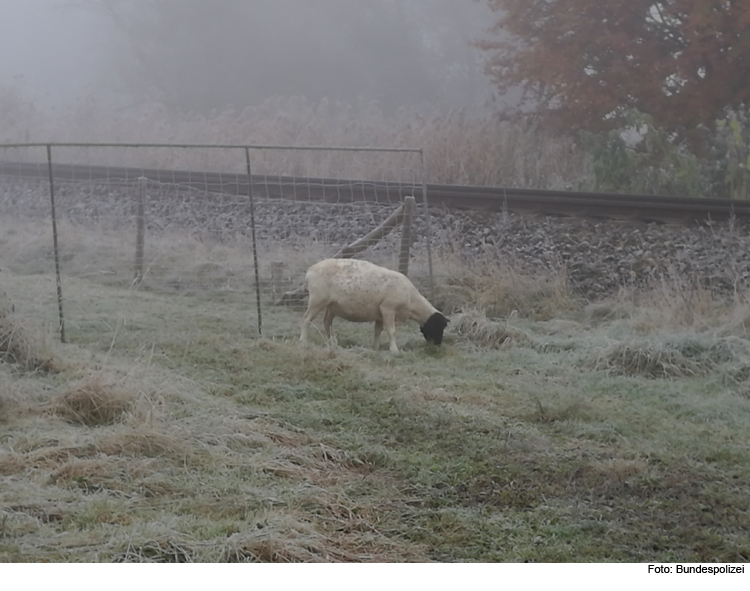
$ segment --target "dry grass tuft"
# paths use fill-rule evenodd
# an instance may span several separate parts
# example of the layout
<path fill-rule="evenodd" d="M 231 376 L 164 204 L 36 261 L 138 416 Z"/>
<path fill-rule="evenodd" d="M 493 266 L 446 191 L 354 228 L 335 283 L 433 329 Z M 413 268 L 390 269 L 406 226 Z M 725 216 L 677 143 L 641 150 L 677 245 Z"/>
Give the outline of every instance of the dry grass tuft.
<path fill-rule="evenodd" d="M 731 340 L 721 339 L 710 342 L 699 338 L 683 337 L 663 340 L 634 338 L 614 344 L 598 354 L 591 365 L 596 369 L 605 369 L 616 375 L 640 376 L 650 378 L 672 378 L 705 376 L 724 363 L 734 360 L 736 355 Z"/>
<path fill-rule="evenodd" d="M 401 543 L 384 535 L 373 526 L 377 521 L 369 508 L 353 506 L 347 498 L 321 498 L 314 504 L 324 517 L 325 528 L 321 531 L 301 516 L 272 513 L 254 523 L 252 527 L 232 535 L 222 553 L 220 560 L 226 562 L 267 562 L 278 563 L 321 562 L 386 562 L 425 561 L 426 557 L 419 548 L 407 543 Z"/>
<path fill-rule="evenodd" d="M 85 457 L 94 453 L 92 446 L 75 446 L 47 446 L 25 453 L 8 453 L 0 458 L 0 475 L 10 475 L 33 471 L 53 472 L 62 464 L 76 457 Z"/>
<path fill-rule="evenodd" d="M 649 285 L 641 288 L 623 287 L 618 295 L 610 300 L 592 305 L 587 312 L 593 322 L 598 322 L 625 319 L 640 333 L 649 334 L 657 331 L 689 328 L 699 331 L 707 330 L 729 321 L 728 312 L 733 315 L 739 309 L 747 311 L 747 303 L 737 296 L 734 301 L 701 284 L 699 278 L 680 275 L 674 272 L 668 275 L 656 279 Z"/>
<path fill-rule="evenodd" d="M 131 409 L 136 398 L 135 392 L 119 387 L 110 377 L 98 372 L 81 381 L 65 393 L 50 402 L 50 410 L 55 414 L 71 422 L 89 426 L 109 425 L 122 420 L 124 414 Z"/>
<path fill-rule="evenodd" d="M 171 539 L 162 539 L 160 540 L 151 540 L 139 544 L 131 543 L 124 552 L 118 554 L 113 557 L 113 562 L 118 563 L 191 563 L 196 561 L 195 556 L 196 552 L 185 544 Z"/>
<path fill-rule="evenodd" d="M 484 311 L 476 310 L 471 310 L 456 314 L 451 317 L 451 327 L 453 332 L 480 346 L 497 348 L 510 343 L 527 342 L 530 338 L 525 332 L 504 322 L 499 322 L 488 319 Z"/>
<path fill-rule="evenodd" d="M 611 300 L 591 303 L 585 306 L 583 310 L 584 321 L 591 326 L 595 326 L 619 320 L 627 319 L 632 313 L 632 308 L 621 302 Z"/>
<path fill-rule="evenodd" d="M 58 484 L 69 482 L 77 482 L 78 487 L 88 491 L 96 488 L 100 482 L 111 480 L 117 481 L 120 486 L 124 485 L 124 480 L 133 481 L 148 475 L 155 469 L 154 464 L 156 460 L 149 458 L 138 459 L 130 458 L 121 458 L 98 454 L 93 457 L 72 457 L 57 467 L 51 478 Z"/>
<path fill-rule="evenodd" d="M 577 479 L 598 493 L 605 494 L 612 491 L 633 480 L 645 476 L 648 471 L 648 465 L 646 461 L 639 459 L 612 458 L 610 459 L 594 460 L 583 463 L 579 469 L 571 475 L 571 479 Z"/>
<path fill-rule="evenodd" d="M 124 428 L 99 440 L 96 447 L 99 452 L 112 456 L 141 457 L 151 458 L 164 456 L 175 459 L 180 459 L 187 462 L 194 457 L 191 442 L 180 433 L 173 433 L 158 428 L 142 425 L 136 428 Z"/>
<path fill-rule="evenodd" d="M 325 537 L 314 531 L 311 527 L 299 524 L 296 528 L 280 531 L 267 527 L 236 535 L 230 540 L 230 544 L 225 550 L 222 561 L 227 562 L 255 562 L 278 563 L 323 562 L 353 562 L 357 560 L 356 556 L 348 554 L 327 541 Z"/>
<path fill-rule="evenodd" d="M 0 309 L 0 362 L 15 363 L 27 370 L 55 371 L 56 367 L 52 356 L 47 349 L 44 339 L 38 334 L 28 329 L 26 323 L 11 312 Z"/>
<path fill-rule="evenodd" d="M 534 400 L 536 408 L 536 416 L 534 417 L 539 423 L 549 424 L 557 422 L 580 419 L 586 415 L 588 407 L 585 403 L 575 400 L 562 405 L 552 405 L 543 403 L 537 396 Z"/>
<path fill-rule="evenodd" d="M 482 309 L 490 318 L 505 317 L 514 314 L 538 320 L 546 320 L 556 317 L 562 312 L 574 310 L 579 306 L 569 285 L 566 272 L 561 268 L 545 274 L 530 274 L 508 261 L 506 255 L 489 247 L 483 254 L 473 257 L 447 253 L 442 259 L 442 266 L 448 270 L 448 276 L 438 294 L 437 301 L 440 307 L 448 313 L 465 309 Z"/>

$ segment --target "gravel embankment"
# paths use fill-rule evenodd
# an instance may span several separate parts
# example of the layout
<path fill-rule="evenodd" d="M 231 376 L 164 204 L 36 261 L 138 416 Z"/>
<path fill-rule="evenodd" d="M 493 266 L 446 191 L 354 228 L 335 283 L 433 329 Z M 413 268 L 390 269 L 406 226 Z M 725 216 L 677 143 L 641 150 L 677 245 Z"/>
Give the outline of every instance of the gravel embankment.
<path fill-rule="evenodd" d="M 587 297 L 596 298 L 612 293 L 624 285 L 641 283 L 662 276 L 684 276 L 729 293 L 750 285 L 750 227 L 737 224 L 714 224 L 706 226 L 680 226 L 478 212 L 461 212 L 432 209 L 432 243 L 436 250 L 449 249 L 477 255 L 482 252 L 497 253 L 532 273 L 565 267 L 575 288 Z M 259 198 L 254 205 L 258 240 L 280 241 L 315 240 L 338 247 L 361 237 L 389 215 L 393 208 L 370 204 L 333 204 L 271 200 Z M 212 235 L 220 239 L 236 233 L 250 234 L 250 208 L 247 199 L 159 185 L 147 187 L 146 218 L 149 231 L 182 230 Z M 136 199 L 140 191 L 138 184 L 124 185 L 93 183 L 61 184 L 56 196 L 58 214 L 78 223 L 116 228 L 133 224 Z M 48 186 L 35 180 L 0 179 L 0 215 L 29 219 L 47 219 L 49 215 Z M 413 231 L 416 242 L 424 243 L 425 217 L 419 213 Z"/>

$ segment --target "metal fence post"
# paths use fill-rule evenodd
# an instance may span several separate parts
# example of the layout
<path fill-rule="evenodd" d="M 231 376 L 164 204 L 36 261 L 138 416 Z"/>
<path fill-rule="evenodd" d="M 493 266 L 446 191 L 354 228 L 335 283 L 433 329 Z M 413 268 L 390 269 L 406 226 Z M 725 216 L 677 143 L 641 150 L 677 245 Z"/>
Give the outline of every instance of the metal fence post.
<path fill-rule="evenodd" d="M 245 146 L 246 165 L 248 189 L 248 195 L 250 207 L 250 216 L 253 256 L 255 280 L 256 302 L 258 325 L 258 333 L 262 337 L 262 317 L 261 306 L 260 283 L 257 250 L 254 199 L 252 187 L 252 180 L 250 158 L 250 148 Z"/>
<path fill-rule="evenodd" d="M 49 186 L 53 237 L 53 247 L 56 275 L 56 281 L 59 321 L 60 339 L 62 343 L 66 343 L 64 318 L 63 309 L 63 302 L 61 278 L 60 261 L 58 243 L 58 236 L 56 216 L 54 180 L 53 173 L 51 144 L 46 144 Z"/>
<path fill-rule="evenodd" d="M 422 182 L 422 196 L 425 214 L 426 230 L 426 243 L 428 258 L 428 263 L 430 287 L 431 299 L 434 300 L 435 296 L 435 289 L 433 269 L 433 263 L 431 243 L 431 224 L 427 191 L 427 185 L 425 179 L 425 170 L 423 149 L 419 148 L 421 166 Z"/>

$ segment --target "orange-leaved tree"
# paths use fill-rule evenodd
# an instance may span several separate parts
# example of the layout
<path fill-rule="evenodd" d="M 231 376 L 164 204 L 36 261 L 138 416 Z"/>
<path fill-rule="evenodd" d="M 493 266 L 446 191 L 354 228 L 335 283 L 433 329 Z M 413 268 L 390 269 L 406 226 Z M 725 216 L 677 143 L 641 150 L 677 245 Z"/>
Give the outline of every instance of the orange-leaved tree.
<path fill-rule="evenodd" d="M 657 126 L 667 130 L 692 130 L 701 124 L 711 126 L 727 109 L 750 105 L 750 0 L 479 0 L 487 3 L 499 15 L 488 39 L 477 44 L 487 52 L 487 71 L 502 93 L 519 88 L 524 92 L 520 107 L 525 113 L 533 113 L 559 129 L 601 131 L 622 126 L 625 114 L 635 109 L 650 115 Z"/>

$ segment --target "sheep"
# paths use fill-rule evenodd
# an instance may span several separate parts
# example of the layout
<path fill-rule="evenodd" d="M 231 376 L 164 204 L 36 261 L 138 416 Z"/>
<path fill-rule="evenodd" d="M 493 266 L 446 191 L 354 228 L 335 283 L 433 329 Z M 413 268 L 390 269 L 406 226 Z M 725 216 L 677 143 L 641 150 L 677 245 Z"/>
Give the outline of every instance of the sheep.
<path fill-rule="evenodd" d="M 309 296 L 309 304 L 302 320 L 300 342 L 306 343 L 309 325 L 321 311 L 325 309 L 324 324 L 327 340 L 333 346 L 332 323 L 337 316 L 353 322 L 375 322 L 373 348 L 379 349 L 380 336 L 384 327 L 389 337 L 391 352 L 398 353 L 395 335 L 395 325 L 410 319 L 418 322 L 422 333 L 428 342 L 440 345 L 449 320 L 423 297 L 409 279 L 401 273 L 384 268 L 362 260 L 346 259 L 326 259 L 311 266 L 307 271 L 305 281 Z"/>

